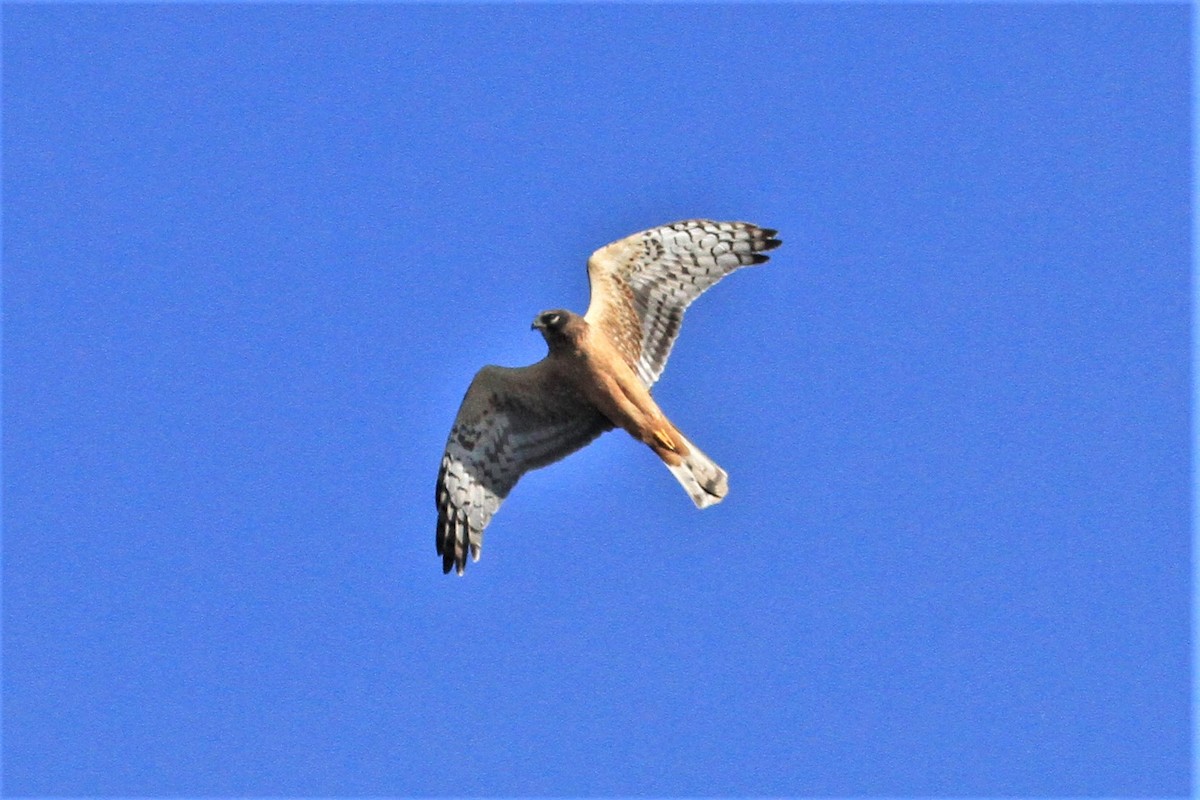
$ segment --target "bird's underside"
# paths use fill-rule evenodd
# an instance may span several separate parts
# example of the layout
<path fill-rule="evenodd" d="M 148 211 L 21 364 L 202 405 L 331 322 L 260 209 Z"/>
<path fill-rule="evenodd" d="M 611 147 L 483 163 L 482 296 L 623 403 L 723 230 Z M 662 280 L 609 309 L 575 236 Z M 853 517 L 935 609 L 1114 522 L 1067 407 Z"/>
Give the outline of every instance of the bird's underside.
<path fill-rule="evenodd" d="M 660 457 L 700 509 L 721 501 L 728 491 L 727 474 L 687 439 L 660 410 L 650 392 L 664 369 L 688 304 L 734 269 L 767 261 L 765 252 L 780 245 L 773 231 L 747 223 L 688 220 L 644 231 L 598 249 L 587 261 L 592 296 L 585 316 L 562 310 L 543 312 L 533 321 L 547 342 L 549 354 L 538 363 L 522 368 L 484 367 L 472 380 L 449 436 L 437 481 L 437 547 L 445 571 L 464 572 L 468 553 L 478 561 L 484 528 L 523 473 L 558 460 L 588 444 L 603 432 L 618 426 L 649 447 Z"/>

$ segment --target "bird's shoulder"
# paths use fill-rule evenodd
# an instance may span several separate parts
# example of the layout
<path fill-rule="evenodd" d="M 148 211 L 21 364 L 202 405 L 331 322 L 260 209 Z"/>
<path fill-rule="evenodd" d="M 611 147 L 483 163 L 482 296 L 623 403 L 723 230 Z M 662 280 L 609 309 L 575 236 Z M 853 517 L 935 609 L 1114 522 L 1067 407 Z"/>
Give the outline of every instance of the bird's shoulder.
<path fill-rule="evenodd" d="M 469 386 L 457 419 L 459 423 L 472 421 L 497 413 L 513 415 L 552 416 L 577 409 L 586 403 L 568 379 L 569 367 L 551 354 L 536 363 L 521 367 L 487 365 L 478 370 Z"/>

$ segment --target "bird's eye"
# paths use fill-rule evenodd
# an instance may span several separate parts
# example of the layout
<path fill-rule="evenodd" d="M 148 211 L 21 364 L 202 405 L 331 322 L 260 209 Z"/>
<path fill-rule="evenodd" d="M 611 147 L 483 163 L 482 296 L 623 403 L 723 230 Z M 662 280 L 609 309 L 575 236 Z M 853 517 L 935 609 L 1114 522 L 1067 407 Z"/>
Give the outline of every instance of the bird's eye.
<path fill-rule="evenodd" d="M 560 321 L 560 315 L 556 313 L 547 316 L 547 324 L 554 326 L 558 325 Z"/>

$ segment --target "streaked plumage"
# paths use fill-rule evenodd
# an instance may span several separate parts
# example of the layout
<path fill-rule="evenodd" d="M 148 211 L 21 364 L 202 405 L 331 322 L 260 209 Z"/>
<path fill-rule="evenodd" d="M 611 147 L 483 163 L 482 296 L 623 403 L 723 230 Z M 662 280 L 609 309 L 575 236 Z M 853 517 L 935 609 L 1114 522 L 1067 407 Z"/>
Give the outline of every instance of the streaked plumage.
<path fill-rule="evenodd" d="M 550 349 L 544 360 L 523 368 L 485 367 L 473 378 L 450 433 L 437 480 L 437 549 L 446 571 L 464 572 L 468 552 L 474 561 L 479 559 L 483 530 L 522 474 L 565 457 L 614 427 L 620 427 L 655 450 L 700 509 L 720 501 L 727 492 L 727 475 L 674 427 L 651 398 L 650 389 L 662 374 L 689 303 L 738 267 L 767 262 L 764 252 L 780 245 L 773 231 L 746 223 L 687 220 L 640 232 L 598 249 L 587 261 L 592 300 L 584 317 L 562 310 L 543 312 L 535 320 Z"/>

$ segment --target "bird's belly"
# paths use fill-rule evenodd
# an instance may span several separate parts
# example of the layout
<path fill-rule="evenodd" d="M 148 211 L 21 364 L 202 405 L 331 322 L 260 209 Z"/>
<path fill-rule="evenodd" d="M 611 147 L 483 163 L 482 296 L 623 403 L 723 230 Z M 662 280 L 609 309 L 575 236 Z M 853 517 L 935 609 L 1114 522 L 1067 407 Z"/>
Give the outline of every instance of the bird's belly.
<path fill-rule="evenodd" d="M 625 430 L 637 439 L 645 441 L 662 415 L 649 393 L 630 369 L 622 370 L 611 363 L 603 364 L 593 359 L 587 361 L 584 369 L 585 377 L 580 388 L 589 401 L 616 426 Z"/>

